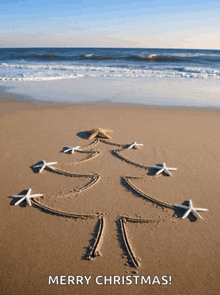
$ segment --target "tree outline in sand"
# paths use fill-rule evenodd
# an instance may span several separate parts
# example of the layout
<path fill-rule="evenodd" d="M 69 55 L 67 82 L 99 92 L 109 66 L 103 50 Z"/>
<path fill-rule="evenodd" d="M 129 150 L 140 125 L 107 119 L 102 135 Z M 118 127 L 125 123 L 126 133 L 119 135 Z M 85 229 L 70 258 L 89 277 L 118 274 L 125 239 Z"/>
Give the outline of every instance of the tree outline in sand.
<path fill-rule="evenodd" d="M 90 259 L 100 255 L 100 249 L 102 241 L 105 224 L 105 219 L 103 213 L 95 214 L 79 214 L 75 213 L 63 212 L 59 210 L 54 209 L 41 203 L 38 198 L 32 198 L 31 203 L 36 207 L 40 209 L 44 212 L 69 218 L 78 218 L 83 219 L 94 218 L 98 218 L 98 222 L 96 226 L 96 235 L 95 233 L 92 245 L 89 247 L 87 252 L 83 258 Z M 126 253 L 130 266 L 136 268 L 140 267 L 139 259 L 135 257 L 127 235 L 126 226 L 126 222 L 147 223 L 166 221 L 162 219 L 136 218 L 125 216 L 119 216 L 116 222 L 118 226 L 118 231 L 122 238 L 124 248 L 122 244 L 121 246 Z M 92 159 L 100 154 L 100 151 L 94 150 L 87 150 L 87 148 L 90 148 L 96 145 L 100 142 L 111 145 L 117 146 L 120 148 L 112 151 L 119 158 L 126 162 L 135 166 L 149 171 L 154 169 L 153 167 L 149 167 L 143 164 L 135 162 L 125 157 L 122 153 L 126 148 L 127 144 L 120 144 L 112 142 L 108 140 L 97 138 L 89 144 L 81 148 L 83 151 L 76 151 L 89 154 L 86 158 L 76 162 L 78 163 Z M 140 177 L 123 176 L 122 178 L 125 184 L 137 194 L 141 195 L 145 200 L 152 202 L 163 208 L 171 209 L 178 213 L 178 209 L 173 205 L 158 200 L 139 189 L 133 184 L 131 180 L 133 179 L 144 178 Z M 96 174 L 76 174 L 63 171 L 56 168 L 45 167 L 48 171 L 69 177 L 91 178 L 91 180 L 87 183 L 73 192 L 79 193 L 85 190 L 90 188 L 97 183 L 100 179 L 100 175 Z M 178 214 L 174 214 L 173 217 L 177 218 Z M 155 178 L 154 174 L 151 175 Z M 31 167 L 33 168 L 36 164 Z"/>

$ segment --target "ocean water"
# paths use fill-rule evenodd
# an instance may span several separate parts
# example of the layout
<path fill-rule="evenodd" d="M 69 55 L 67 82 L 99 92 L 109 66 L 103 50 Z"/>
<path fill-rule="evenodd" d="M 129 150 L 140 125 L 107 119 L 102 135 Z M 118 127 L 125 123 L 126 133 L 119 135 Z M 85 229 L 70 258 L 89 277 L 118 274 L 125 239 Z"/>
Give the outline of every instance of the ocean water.
<path fill-rule="evenodd" d="M 101 48 L 34 48 L 18 49 L 0 49 L 0 80 L 5 81 L 30 81 L 67 79 L 71 79 L 88 76 L 97 77 L 130 77 L 134 78 L 139 77 L 166 77 L 196 79 L 210 79 L 220 81 L 220 50 L 196 50 L 174 49 L 133 49 L 123 48 L 119 49 Z"/>
<path fill-rule="evenodd" d="M 0 48 L 0 85 L 4 85 L 11 91 L 29 95 L 38 100 L 57 101 L 81 101 L 108 100 L 120 102 L 139 103 L 159 105 L 204 106 L 220 107 L 220 50 L 198 50 L 176 49 L 98 48 L 12 48 L 6 49 Z"/>

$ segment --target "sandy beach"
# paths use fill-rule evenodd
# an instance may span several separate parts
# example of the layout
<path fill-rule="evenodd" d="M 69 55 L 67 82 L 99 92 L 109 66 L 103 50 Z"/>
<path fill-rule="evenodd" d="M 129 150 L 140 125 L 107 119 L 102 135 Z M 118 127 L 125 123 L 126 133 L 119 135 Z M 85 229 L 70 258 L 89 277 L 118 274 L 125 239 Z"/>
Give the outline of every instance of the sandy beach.
<path fill-rule="evenodd" d="M 196 294 L 219 294 L 220 287 L 219 212 L 219 191 L 220 109 L 191 108 L 149 107 L 121 104 L 103 105 L 86 103 L 82 104 L 55 104 L 17 101 L 12 98 L 2 98 L 0 107 L 1 119 L 1 159 L 0 254 L 1 258 L 0 279 L 0 293 L 13 295 L 18 294 Z M 191 213 L 186 219 L 181 218 L 186 211 L 174 207 L 175 203 L 187 205 L 190 199 L 195 208 L 208 208 L 209 212 L 199 212 L 204 221 Z M 87 131 L 98 127 L 114 130 L 108 133 L 112 138 L 101 141 L 89 140 Z M 8 197 L 12 195 L 24 194 L 31 188 L 31 194 L 43 194 L 43 196 L 32 200 L 32 207 L 28 206 L 25 201 L 15 206 L 17 199 Z M 157 170 L 151 168 L 164 162 L 169 167 L 177 168 L 169 177 L 165 173 L 155 176 Z M 48 162 L 56 162 L 55 170 L 45 169 L 40 173 L 32 166 L 44 160 Z M 65 153 L 60 151 L 67 146 L 80 146 L 84 152 Z M 144 145 L 138 149 L 127 149 L 124 144 L 134 142 Z"/>

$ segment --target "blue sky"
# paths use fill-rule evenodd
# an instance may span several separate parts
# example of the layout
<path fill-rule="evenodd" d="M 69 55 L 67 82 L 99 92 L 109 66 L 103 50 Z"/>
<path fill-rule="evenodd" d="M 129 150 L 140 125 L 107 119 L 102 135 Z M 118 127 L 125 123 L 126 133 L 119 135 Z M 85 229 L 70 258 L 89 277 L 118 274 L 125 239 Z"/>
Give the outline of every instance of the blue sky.
<path fill-rule="evenodd" d="M 53 1 L 33 0 L 20 1 L 16 0 L 1 0 L 0 9 L 0 47 L 58 47 L 75 47 L 139 47 L 162 48 L 189 48 L 220 49 L 220 1 L 214 1 L 209 2 L 201 0 L 182 1 L 180 5 L 177 1 L 163 1 L 159 0 L 153 1 L 101 1 L 79 1 L 57 0 Z"/>

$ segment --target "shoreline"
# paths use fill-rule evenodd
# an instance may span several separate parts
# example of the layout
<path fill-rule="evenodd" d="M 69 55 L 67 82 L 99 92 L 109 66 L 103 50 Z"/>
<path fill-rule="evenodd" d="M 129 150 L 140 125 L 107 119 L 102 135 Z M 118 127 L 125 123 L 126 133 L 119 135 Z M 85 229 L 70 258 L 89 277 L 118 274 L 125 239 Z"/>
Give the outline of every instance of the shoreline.
<path fill-rule="evenodd" d="M 51 102 L 46 101 L 42 101 L 34 99 L 27 95 L 14 93 L 9 91 L 7 91 L 7 87 L 0 86 L 0 119 L 4 114 L 9 114 L 17 110 L 29 110 L 40 109 L 42 110 L 47 109 L 71 108 L 81 106 L 87 106 L 112 107 L 116 106 L 121 107 L 137 107 L 137 108 L 141 107 L 149 109 L 162 109 L 191 110 L 196 110 L 200 111 L 204 110 L 211 111 L 219 111 L 220 107 L 193 106 L 176 106 L 156 105 L 140 104 L 125 102 L 115 102 L 107 100 L 97 101 L 87 101 L 77 102 L 63 101 L 58 102 L 50 101 Z"/>
<path fill-rule="evenodd" d="M 152 78 L 146 79 L 140 78 L 134 79 L 128 78 L 96 77 L 84 77 L 70 80 L 66 79 L 58 81 L 39 81 L 13 82 L 4 84 L 0 84 L 4 89 L 4 94 L 6 97 L 10 95 L 27 100 L 51 103 L 98 104 L 113 104 L 149 106 L 155 107 L 196 108 L 220 108 L 220 105 L 218 93 L 220 93 L 220 86 L 218 83 L 212 84 L 205 81 L 196 81 L 183 79 L 181 80 L 169 78 L 170 79 L 162 79 Z"/>

